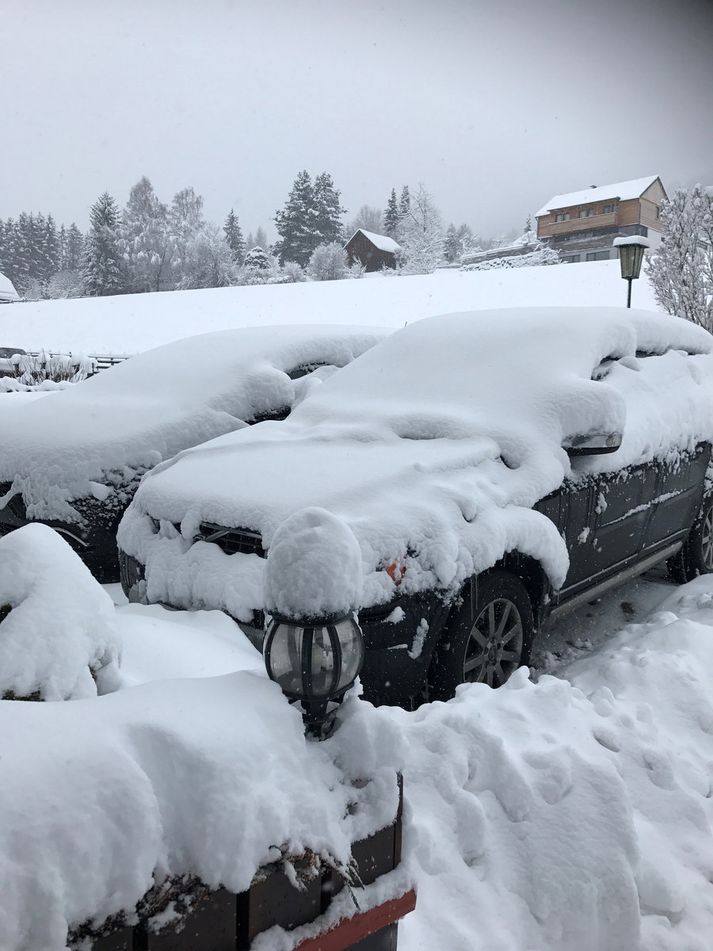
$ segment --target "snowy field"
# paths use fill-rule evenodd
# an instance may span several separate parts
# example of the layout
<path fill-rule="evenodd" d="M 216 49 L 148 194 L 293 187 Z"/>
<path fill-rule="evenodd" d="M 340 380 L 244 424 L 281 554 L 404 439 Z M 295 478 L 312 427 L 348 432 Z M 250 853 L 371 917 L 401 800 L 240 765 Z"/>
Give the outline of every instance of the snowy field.
<path fill-rule="evenodd" d="M 469 273 L 446 269 L 431 275 L 404 277 L 376 277 L 365 279 L 131 295 L 120 297 L 41 301 L 4 306 L 0 311 L 0 342 L 32 351 L 40 349 L 96 355 L 124 355 L 139 352 L 187 336 L 211 331 L 264 324 L 298 324 L 331 323 L 397 328 L 424 317 L 451 312 L 522 306 L 622 306 L 626 298 L 618 261 L 608 261 Z M 644 275 L 634 284 L 633 307 L 658 310 L 649 281 Z"/>

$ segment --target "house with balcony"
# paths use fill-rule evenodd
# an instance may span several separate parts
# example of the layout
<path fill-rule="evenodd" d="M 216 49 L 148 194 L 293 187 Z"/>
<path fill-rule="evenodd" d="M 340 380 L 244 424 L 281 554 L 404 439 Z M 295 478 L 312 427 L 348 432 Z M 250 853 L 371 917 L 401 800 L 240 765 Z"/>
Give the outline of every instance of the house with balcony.
<path fill-rule="evenodd" d="M 668 196 L 658 175 L 602 186 L 592 185 L 580 191 L 555 196 L 536 213 L 538 238 L 559 252 L 563 262 L 595 261 L 618 257 L 613 242 L 615 238 L 630 235 L 641 235 L 649 239 L 653 248 L 660 243 L 662 228 L 660 217 L 661 204 Z"/>

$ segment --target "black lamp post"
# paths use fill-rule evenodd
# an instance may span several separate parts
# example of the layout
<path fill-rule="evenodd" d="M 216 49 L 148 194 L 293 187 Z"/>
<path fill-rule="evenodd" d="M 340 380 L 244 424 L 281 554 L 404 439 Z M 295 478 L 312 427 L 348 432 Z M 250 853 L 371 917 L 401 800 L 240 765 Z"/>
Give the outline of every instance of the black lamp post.
<path fill-rule="evenodd" d="M 650 247 L 650 241 L 645 237 L 638 235 L 633 235 L 615 238 L 613 244 L 619 255 L 622 278 L 628 281 L 627 308 L 631 308 L 631 301 L 632 281 L 639 278 L 645 249 Z"/>
<path fill-rule="evenodd" d="M 280 686 L 284 694 L 293 702 L 301 702 L 305 726 L 312 735 L 320 737 L 328 734 L 333 718 L 334 707 L 328 714 L 329 703 L 341 701 L 346 690 L 353 684 L 360 672 L 364 658 L 364 643 L 363 636 L 355 615 L 297 620 L 274 615 L 268 627 L 263 646 L 263 654 L 268 676 Z"/>

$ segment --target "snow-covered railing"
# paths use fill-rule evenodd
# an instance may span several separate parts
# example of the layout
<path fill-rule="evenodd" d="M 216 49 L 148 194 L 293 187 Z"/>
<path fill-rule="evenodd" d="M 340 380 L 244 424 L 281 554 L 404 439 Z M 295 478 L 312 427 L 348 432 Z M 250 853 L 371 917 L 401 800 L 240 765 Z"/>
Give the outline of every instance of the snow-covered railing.
<path fill-rule="evenodd" d="M 393 823 L 352 845 L 352 863 L 348 870 L 334 866 L 312 852 L 299 856 L 284 855 L 283 860 L 259 869 L 248 890 L 237 895 L 221 887 L 212 891 L 191 875 L 153 887 L 131 913 L 117 915 L 102 923 L 86 922 L 69 933 L 68 948 L 106 951 L 264 951 L 278 948 L 282 951 L 341 951 L 358 946 L 368 938 L 370 951 L 395 951 L 398 921 L 415 908 L 416 895 L 394 871 L 401 861 L 402 785 L 400 776 L 398 811 Z"/>

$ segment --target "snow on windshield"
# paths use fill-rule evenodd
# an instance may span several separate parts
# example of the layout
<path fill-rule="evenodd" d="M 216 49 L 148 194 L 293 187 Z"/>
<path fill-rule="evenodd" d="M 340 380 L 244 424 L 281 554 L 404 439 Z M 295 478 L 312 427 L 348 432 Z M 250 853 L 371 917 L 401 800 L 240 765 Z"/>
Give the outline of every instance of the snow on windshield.
<path fill-rule="evenodd" d="M 0 416 L 0 482 L 12 483 L 12 493 L 22 492 L 30 518 L 55 518 L 78 521 L 71 500 L 110 491 L 186 447 L 245 426 L 245 421 L 290 407 L 306 386 L 306 381 L 288 377 L 289 372 L 324 364 L 343 366 L 384 336 L 380 331 L 347 327 L 297 326 L 241 329 L 191 337 L 139 355 L 47 400 L 22 408 L 22 420 Z"/>
<path fill-rule="evenodd" d="M 194 540 L 203 522 L 249 529 L 260 534 L 268 551 L 279 526 L 295 512 L 318 505 L 344 521 L 360 544 L 364 581 L 360 607 L 392 598 L 394 585 L 382 566 L 398 560 L 408 566 L 401 590 L 406 593 L 433 587 L 456 591 L 469 576 L 494 564 L 506 551 L 517 550 L 540 561 L 556 587 L 563 581 L 569 564 L 565 545 L 552 522 L 531 507 L 560 484 L 572 470 L 562 444 L 577 434 L 623 432 L 623 444 L 616 453 L 585 459 L 577 471 L 616 469 L 713 438 L 713 418 L 708 409 L 713 399 L 713 337 L 686 321 L 654 313 L 618 309 L 538 308 L 450 315 L 419 322 L 396 333 L 326 383 L 299 406 L 290 419 L 222 437 L 185 453 L 145 481 L 119 529 L 119 545 L 148 566 L 148 599 L 220 607 L 244 621 L 265 604 L 264 559 L 251 555 L 227 556 L 214 545 Z M 306 615 L 331 607 L 313 593 L 352 585 L 330 550 L 330 534 L 321 533 L 323 580 L 300 588 L 298 574 L 281 580 Z M 592 380 L 593 371 L 608 357 L 612 367 L 603 379 Z M 141 515 L 146 511 L 162 524 L 159 530 Z"/>

